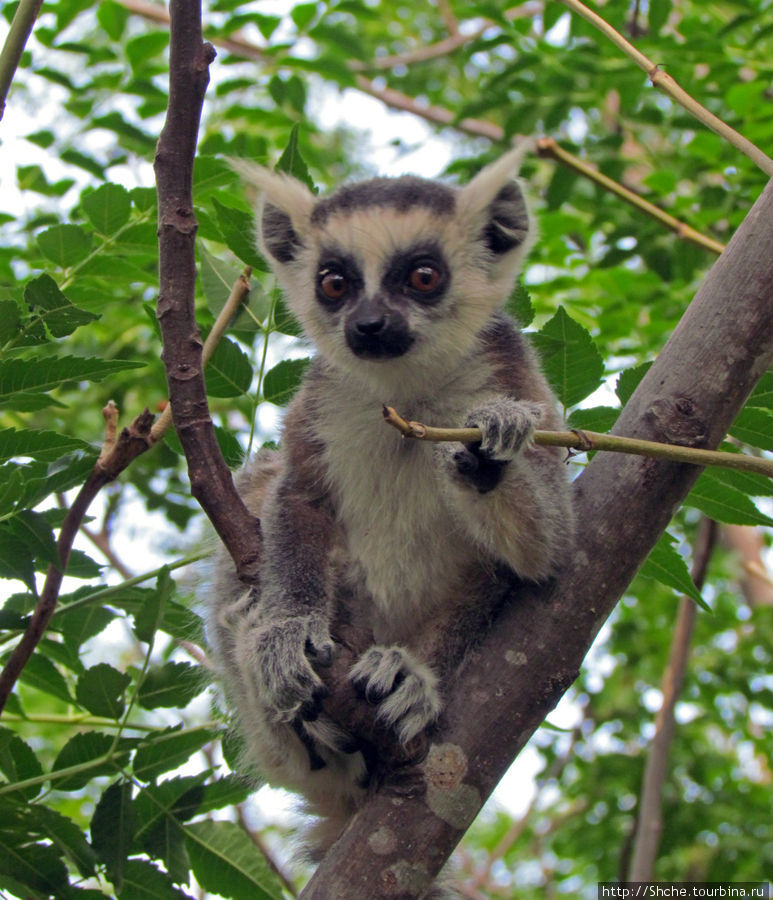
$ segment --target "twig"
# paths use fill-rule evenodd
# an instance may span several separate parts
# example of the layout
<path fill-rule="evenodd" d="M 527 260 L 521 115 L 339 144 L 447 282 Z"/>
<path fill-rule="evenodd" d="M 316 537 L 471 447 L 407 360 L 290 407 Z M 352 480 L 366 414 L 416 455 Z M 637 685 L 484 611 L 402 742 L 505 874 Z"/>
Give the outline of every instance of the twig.
<path fill-rule="evenodd" d="M 679 237 L 717 254 L 724 250 L 723 244 L 701 233 L 677 219 L 628 188 L 608 177 L 559 146 L 553 138 L 545 137 L 539 139 L 536 143 L 537 154 L 543 158 L 551 158 L 595 183 L 607 191 L 619 197 L 631 205 L 650 216 L 671 230 Z"/>
<path fill-rule="evenodd" d="M 297 890 L 279 864 L 275 859 L 259 833 L 251 827 L 246 818 L 243 804 L 237 804 L 235 808 L 236 810 L 239 823 L 250 839 L 265 859 L 270 869 L 274 872 L 281 882 L 286 891 L 294 898 L 298 896 Z"/>
<path fill-rule="evenodd" d="M 406 94 L 388 87 L 381 87 L 361 73 L 366 66 L 357 61 L 350 61 L 346 64 L 356 74 L 357 88 L 392 109 L 408 112 L 435 125 L 450 127 L 474 137 L 483 137 L 495 143 L 505 141 L 505 131 L 500 125 L 487 120 L 468 118 L 458 121 L 453 111 L 440 106 L 423 104 Z M 715 252 L 721 252 L 722 245 L 703 235 L 639 197 L 633 192 L 604 176 L 555 143 L 552 138 L 543 138 L 538 144 L 538 155 L 552 158 L 588 178 L 672 229 L 677 236 Z M 448 54 L 453 49 L 450 40 L 426 47 L 427 53 L 419 49 L 412 54 L 383 58 L 372 63 L 379 68 L 388 68 L 414 60 L 418 61 Z M 265 50 L 240 35 L 232 35 L 229 40 L 213 35 L 212 43 L 243 57 L 260 61 L 265 59 Z M 121 4 L 131 12 L 168 25 L 169 19 L 166 9 L 159 4 L 136 0 L 120 0 Z M 508 10 L 505 16 L 510 19 L 517 18 L 522 9 Z"/>
<path fill-rule="evenodd" d="M 27 42 L 42 5 L 42 0 L 21 0 L 13 17 L 9 31 L 0 54 L 0 121 L 5 111 L 7 97 L 17 68 Z"/>
<path fill-rule="evenodd" d="M 668 664 L 662 682 L 662 704 L 656 718 L 655 732 L 646 762 L 638 810 L 632 861 L 628 875 L 628 881 L 651 881 L 662 829 L 662 791 L 667 772 L 667 759 L 675 728 L 675 707 L 682 689 L 689 656 L 691 637 L 696 614 L 696 605 L 690 597 L 681 598 Z M 717 528 L 716 523 L 703 517 L 694 548 L 694 560 L 691 575 L 699 591 L 704 583 L 709 562 L 716 542 Z"/>
<path fill-rule="evenodd" d="M 561 0 L 565 5 L 588 21 L 608 38 L 640 68 L 646 73 L 652 84 L 685 109 L 697 119 L 747 156 L 769 176 L 773 176 L 773 160 L 754 144 L 704 107 L 693 98 L 669 75 L 658 67 L 659 66 L 638 50 L 622 35 L 601 17 L 595 13 L 578 0 Z"/>
<path fill-rule="evenodd" d="M 109 454 L 101 456 L 66 515 L 57 540 L 58 566 L 49 565 L 41 594 L 21 639 L 11 653 L 0 675 L 0 714 L 3 709 L 17 680 L 42 637 L 55 610 L 63 578 L 71 552 L 73 542 L 90 504 L 104 486 L 111 481 L 135 458 L 148 448 L 152 415 L 146 410 L 127 428 L 122 431 Z M 108 432 L 113 427 L 111 423 L 115 407 L 108 405 L 103 412 L 108 422 Z"/>
<path fill-rule="evenodd" d="M 689 463 L 701 466 L 716 466 L 737 469 L 773 477 L 773 460 L 765 459 L 727 452 L 715 451 L 637 439 L 577 429 L 569 431 L 534 431 L 533 442 L 538 445 L 564 447 L 584 452 L 601 451 L 610 451 L 647 456 L 683 463 Z M 481 431 L 476 428 L 439 428 L 405 420 L 391 407 L 385 405 L 382 410 L 385 421 L 402 433 L 404 437 L 433 441 L 456 441 L 464 443 L 473 443 L 481 441 Z"/>

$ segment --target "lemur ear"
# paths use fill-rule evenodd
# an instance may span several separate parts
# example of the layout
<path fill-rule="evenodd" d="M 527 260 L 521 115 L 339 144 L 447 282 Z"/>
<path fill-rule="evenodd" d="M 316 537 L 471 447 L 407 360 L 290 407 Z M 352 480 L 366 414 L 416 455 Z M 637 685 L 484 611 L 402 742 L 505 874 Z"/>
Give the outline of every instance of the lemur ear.
<path fill-rule="evenodd" d="M 233 169 L 239 173 L 245 183 L 257 192 L 256 220 L 259 246 L 277 262 L 285 264 L 293 261 L 304 244 L 304 236 L 308 230 L 314 199 L 307 187 L 291 176 L 273 171 L 243 160 L 231 159 L 229 163 Z"/>
<path fill-rule="evenodd" d="M 494 256 L 499 257 L 525 244 L 528 240 L 532 230 L 531 218 L 526 201 L 518 183 L 514 180 L 520 168 L 523 157 L 531 147 L 525 142 L 485 168 L 467 185 L 460 192 L 458 208 L 461 221 L 469 223 Z"/>

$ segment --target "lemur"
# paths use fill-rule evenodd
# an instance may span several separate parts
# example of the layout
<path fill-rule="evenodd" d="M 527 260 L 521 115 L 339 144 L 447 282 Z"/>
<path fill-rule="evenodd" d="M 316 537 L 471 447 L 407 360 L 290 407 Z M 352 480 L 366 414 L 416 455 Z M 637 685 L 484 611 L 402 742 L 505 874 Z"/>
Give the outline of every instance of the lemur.
<path fill-rule="evenodd" d="M 260 518 L 264 542 L 259 585 L 245 590 L 222 557 L 219 580 L 208 600 L 209 634 L 216 662 L 243 736 L 246 759 L 268 782 L 299 792 L 325 824 L 313 835 L 319 856 L 333 843 L 367 795 L 371 781 L 366 757 L 319 707 L 326 691 L 319 673 L 333 658 L 343 622 L 366 630 L 370 642 L 349 671 L 353 690 L 377 707 L 377 718 L 404 743 L 435 724 L 442 711 L 445 686 L 490 618 L 494 583 L 506 572 L 537 582 L 554 575 L 571 546 L 572 515 L 562 450 L 532 444 L 534 426 L 560 428 L 556 403 L 527 340 L 503 310 L 532 239 L 533 224 L 516 177 L 522 152 L 515 149 L 459 188 L 412 176 L 368 179 L 317 199 L 299 180 L 246 163 L 236 164 L 241 176 L 260 193 L 256 215 L 258 242 L 316 354 L 301 388 L 285 413 L 280 451 L 259 451 L 241 473 L 240 487 L 247 505 Z M 480 427 L 482 441 L 466 445 L 405 440 L 381 420 L 384 400 L 409 418 L 436 424 Z"/>

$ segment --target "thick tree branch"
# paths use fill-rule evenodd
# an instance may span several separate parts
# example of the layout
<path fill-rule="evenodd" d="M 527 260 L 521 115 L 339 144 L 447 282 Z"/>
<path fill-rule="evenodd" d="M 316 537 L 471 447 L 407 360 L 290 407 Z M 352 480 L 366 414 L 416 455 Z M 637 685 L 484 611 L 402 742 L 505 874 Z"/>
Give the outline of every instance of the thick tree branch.
<path fill-rule="evenodd" d="M 157 308 L 164 346 L 163 357 L 169 387 L 170 403 L 175 427 L 186 456 L 192 493 L 205 511 L 234 560 L 239 576 L 247 582 L 256 577 L 260 545 L 260 522 L 247 511 L 234 486 L 231 474 L 219 450 L 206 399 L 201 342 L 194 315 L 195 259 L 194 244 L 197 225 L 193 211 L 192 174 L 199 122 L 214 49 L 201 39 L 201 12 L 199 4 L 175 0 L 170 4 L 170 84 L 168 114 L 158 144 L 155 161 L 159 209 L 160 290 Z"/>
<path fill-rule="evenodd" d="M 662 682 L 662 704 L 656 718 L 655 733 L 647 757 L 638 810 L 632 860 L 628 877 L 628 881 L 650 881 L 653 877 L 653 869 L 659 845 L 662 828 L 662 792 L 667 773 L 668 756 L 676 726 L 675 710 L 683 685 L 689 657 L 691 639 L 697 610 L 694 601 L 688 597 L 681 598 L 667 667 Z M 703 518 L 694 550 L 694 560 L 691 574 L 697 588 L 701 591 L 716 541 L 717 525 L 709 519 Z"/>
<path fill-rule="evenodd" d="M 544 587 L 525 585 L 515 592 L 497 623 L 459 673 L 449 697 L 443 721 L 423 764 L 391 774 L 321 863 L 302 896 L 319 900 L 420 896 L 520 750 L 573 681 L 594 638 L 701 471 L 691 465 L 616 454 L 597 454 L 573 486 L 579 530 L 568 566 L 554 582 Z M 650 440 L 716 447 L 773 356 L 773 182 L 765 190 L 713 268 L 660 355 L 636 389 L 612 431 Z"/>

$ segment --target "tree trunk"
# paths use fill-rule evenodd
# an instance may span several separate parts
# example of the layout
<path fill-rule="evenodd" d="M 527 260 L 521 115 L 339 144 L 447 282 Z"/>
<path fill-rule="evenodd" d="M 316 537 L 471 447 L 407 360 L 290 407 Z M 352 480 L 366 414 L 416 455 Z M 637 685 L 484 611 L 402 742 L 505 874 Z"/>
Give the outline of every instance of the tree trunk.
<path fill-rule="evenodd" d="M 527 586 L 516 591 L 501 618 L 461 671 L 448 702 L 442 725 L 423 764 L 388 778 L 327 855 L 301 896 L 308 899 L 419 898 L 522 747 L 574 680 L 596 634 L 699 475 L 698 466 L 599 452 L 573 485 L 578 529 L 571 563 L 556 581 L 542 588 Z M 613 432 L 640 438 L 716 448 L 773 356 L 773 186 L 770 182 L 711 271 L 665 347 L 622 412 Z"/>

